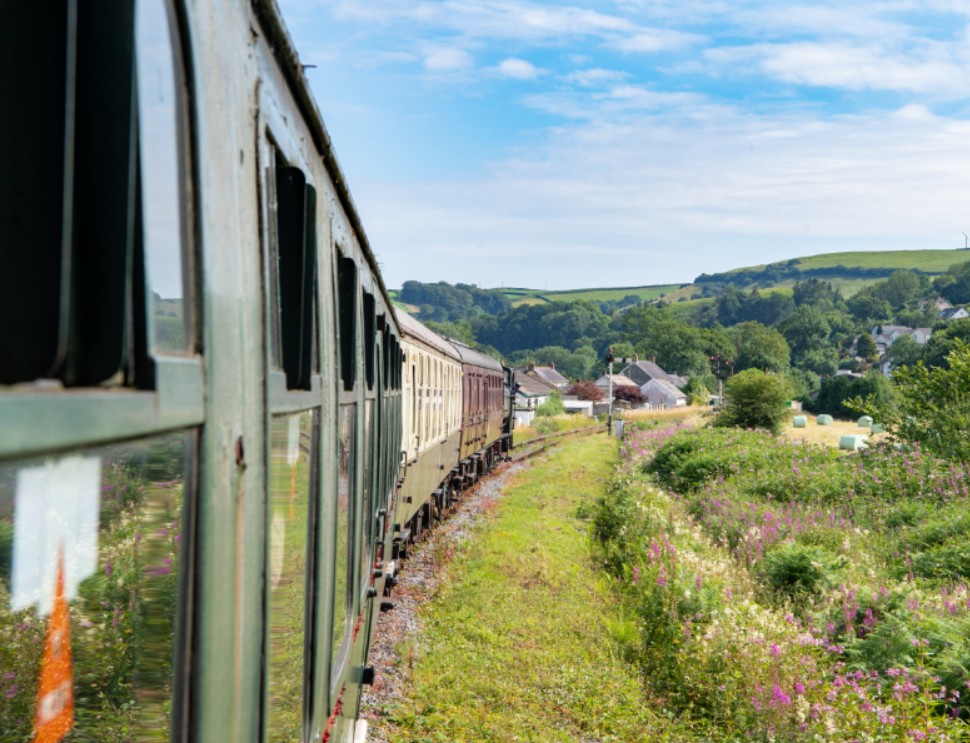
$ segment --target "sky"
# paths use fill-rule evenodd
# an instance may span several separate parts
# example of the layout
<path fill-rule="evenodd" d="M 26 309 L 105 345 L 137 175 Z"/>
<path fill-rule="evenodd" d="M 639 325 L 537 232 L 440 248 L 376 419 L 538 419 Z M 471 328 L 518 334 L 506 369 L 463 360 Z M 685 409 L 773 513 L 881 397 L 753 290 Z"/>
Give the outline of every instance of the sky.
<path fill-rule="evenodd" d="M 387 286 L 396 289 L 406 280 L 557 289 L 685 283 L 702 274 L 801 256 L 849 250 L 962 249 L 970 229 L 970 4 L 963 0 L 863 0 L 824 2 L 768 0 L 584 0 L 562 3 L 514 0 L 278 0 L 307 75 Z"/>

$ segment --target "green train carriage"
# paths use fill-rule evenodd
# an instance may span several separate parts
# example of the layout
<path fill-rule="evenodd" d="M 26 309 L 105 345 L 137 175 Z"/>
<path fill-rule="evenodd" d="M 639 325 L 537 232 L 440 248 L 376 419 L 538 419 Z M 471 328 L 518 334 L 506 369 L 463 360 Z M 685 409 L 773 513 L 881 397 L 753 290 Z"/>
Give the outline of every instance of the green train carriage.
<path fill-rule="evenodd" d="M 350 740 L 364 732 L 356 721 L 361 685 L 372 677 L 365 660 L 390 549 L 402 427 L 400 330 L 321 119 L 273 0 L 200 4 L 149 0 L 105 5 L 73 1 L 53 8 L 22 3 L 8 9 L 2 46 L 9 56 L 2 75 L 7 110 L 2 195 L 3 268 L 0 272 L 0 741 L 30 740 L 37 729 L 69 723 L 65 740 Z"/>

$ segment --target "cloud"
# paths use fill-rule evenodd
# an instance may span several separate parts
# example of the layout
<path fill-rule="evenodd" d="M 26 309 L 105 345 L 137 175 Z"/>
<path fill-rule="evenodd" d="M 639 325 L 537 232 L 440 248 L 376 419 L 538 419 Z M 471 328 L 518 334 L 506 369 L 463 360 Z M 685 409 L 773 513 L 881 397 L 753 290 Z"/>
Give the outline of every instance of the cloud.
<path fill-rule="evenodd" d="M 445 72 L 460 71 L 474 66 L 474 61 L 471 55 L 462 49 L 453 47 L 431 47 L 424 49 L 424 68 L 431 72 Z"/>
<path fill-rule="evenodd" d="M 907 106 L 895 111 L 817 119 L 802 113 L 755 115 L 687 96 L 665 108 L 633 116 L 622 123 L 604 113 L 551 132 L 546 142 L 492 165 L 486 178 L 402 184 L 368 184 L 359 200 L 372 242 L 378 249 L 391 287 L 406 279 L 472 281 L 490 287 L 538 274 L 551 286 L 616 285 L 618 276 L 632 284 L 688 281 L 701 272 L 835 250 L 959 247 L 970 186 L 970 123 L 934 115 L 927 107 Z M 415 262 L 414 245 L 426 246 L 432 258 Z M 469 261 L 486 254 L 497 261 Z M 512 262 L 519 273 L 508 275 Z"/>
<path fill-rule="evenodd" d="M 564 76 L 564 80 L 578 85 L 584 87 L 590 87 L 606 85 L 627 79 L 631 73 L 620 70 L 611 70 L 600 68 L 593 68 L 571 72 Z"/>
<path fill-rule="evenodd" d="M 736 63 L 748 60 L 757 65 L 765 74 L 789 83 L 854 90 L 891 90 L 959 97 L 970 94 L 970 84 L 966 64 L 953 59 L 945 45 L 927 44 L 916 50 L 891 50 L 875 47 L 823 42 L 794 42 L 785 44 L 770 44 L 709 51 L 708 58 L 723 63 Z"/>
<path fill-rule="evenodd" d="M 516 58 L 507 58 L 500 63 L 496 69 L 499 74 L 509 78 L 521 80 L 533 80 L 545 72 L 539 69 L 529 62 L 525 60 Z"/>
<path fill-rule="evenodd" d="M 650 30 L 636 32 L 631 35 L 622 37 L 611 43 L 612 46 L 626 53 L 653 53 L 680 49 L 697 44 L 704 38 L 698 35 L 669 30 Z"/>

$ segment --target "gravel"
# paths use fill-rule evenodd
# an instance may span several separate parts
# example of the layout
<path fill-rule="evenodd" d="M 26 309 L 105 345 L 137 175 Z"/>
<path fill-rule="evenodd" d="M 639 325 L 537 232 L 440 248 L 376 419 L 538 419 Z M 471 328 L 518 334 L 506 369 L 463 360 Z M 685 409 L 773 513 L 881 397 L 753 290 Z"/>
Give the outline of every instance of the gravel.
<path fill-rule="evenodd" d="M 361 716 L 369 722 L 368 742 L 373 743 L 388 743 L 382 735 L 381 720 L 389 707 L 400 703 L 404 700 L 409 687 L 415 652 L 420 649 L 423 638 L 421 621 L 418 615 L 420 608 L 436 594 L 442 579 L 440 567 L 449 561 L 464 542 L 471 538 L 476 525 L 496 504 L 509 477 L 527 467 L 529 463 L 501 464 L 493 473 L 464 494 L 445 520 L 424 535 L 419 543 L 411 548 L 409 556 L 400 566 L 397 585 L 389 599 L 395 603 L 394 608 L 378 615 L 374 644 L 371 648 L 367 663 L 376 669 L 375 684 L 364 688 L 361 704 Z"/>

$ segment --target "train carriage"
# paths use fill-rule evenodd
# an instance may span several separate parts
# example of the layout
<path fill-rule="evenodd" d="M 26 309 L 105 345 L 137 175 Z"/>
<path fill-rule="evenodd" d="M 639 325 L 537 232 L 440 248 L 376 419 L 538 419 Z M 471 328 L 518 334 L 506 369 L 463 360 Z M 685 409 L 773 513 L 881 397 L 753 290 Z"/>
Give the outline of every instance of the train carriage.
<path fill-rule="evenodd" d="M 23 3 L 9 7 L 3 26 L 5 129 L 0 208 L 4 267 L 0 272 L 0 669 L 0 739 L 31 737 L 132 740 L 352 740 L 361 686 L 373 676 L 365 658 L 390 546 L 402 427 L 400 330 L 324 126 L 274 2 L 139 0 L 111 4 L 68 2 L 52 7 Z"/>
<path fill-rule="evenodd" d="M 406 544 L 419 534 L 421 529 L 446 507 L 453 497 L 451 475 L 458 468 L 462 416 L 462 369 L 461 358 L 454 345 L 434 333 L 404 311 L 396 313 L 403 333 L 402 343 L 404 362 L 402 454 L 406 469 L 395 518 L 400 527 L 396 536 L 399 544 Z"/>

